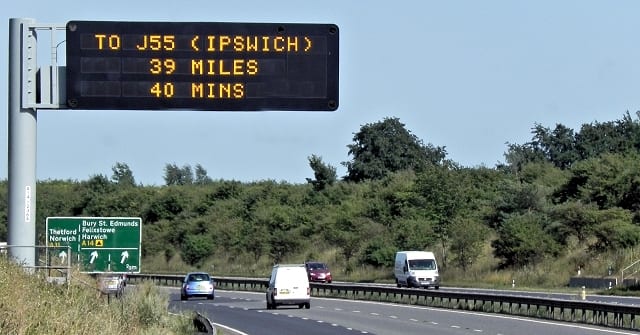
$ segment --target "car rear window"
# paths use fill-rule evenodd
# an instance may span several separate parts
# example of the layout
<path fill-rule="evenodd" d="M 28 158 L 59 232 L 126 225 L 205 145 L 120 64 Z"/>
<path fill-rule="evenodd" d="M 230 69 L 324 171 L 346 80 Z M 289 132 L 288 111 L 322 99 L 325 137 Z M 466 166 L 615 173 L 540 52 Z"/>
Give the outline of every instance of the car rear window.
<path fill-rule="evenodd" d="M 191 275 L 190 275 L 188 280 L 191 281 L 209 281 L 209 276 L 205 274 L 193 274 Z"/>

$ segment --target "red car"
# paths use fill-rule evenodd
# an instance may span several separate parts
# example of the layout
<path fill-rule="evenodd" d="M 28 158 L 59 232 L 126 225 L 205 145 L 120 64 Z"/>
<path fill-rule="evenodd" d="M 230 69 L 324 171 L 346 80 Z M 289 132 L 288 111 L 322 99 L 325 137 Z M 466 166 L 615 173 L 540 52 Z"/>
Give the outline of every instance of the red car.
<path fill-rule="evenodd" d="M 332 283 L 332 276 L 330 271 L 326 263 L 320 262 L 305 262 L 305 265 L 310 282 L 315 282 Z"/>

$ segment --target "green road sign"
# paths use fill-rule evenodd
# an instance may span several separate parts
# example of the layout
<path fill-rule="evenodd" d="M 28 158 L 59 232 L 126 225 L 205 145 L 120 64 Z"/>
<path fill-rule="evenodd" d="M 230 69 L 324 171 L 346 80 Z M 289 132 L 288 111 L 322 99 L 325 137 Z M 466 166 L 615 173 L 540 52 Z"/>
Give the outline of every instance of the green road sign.
<path fill-rule="evenodd" d="M 48 217 L 46 223 L 46 246 L 71 246 L 73 261 L 79 264 L 82 272 L 103 272 L 140 273 L 141 243 L 141 219 L 129 217 Z"/>

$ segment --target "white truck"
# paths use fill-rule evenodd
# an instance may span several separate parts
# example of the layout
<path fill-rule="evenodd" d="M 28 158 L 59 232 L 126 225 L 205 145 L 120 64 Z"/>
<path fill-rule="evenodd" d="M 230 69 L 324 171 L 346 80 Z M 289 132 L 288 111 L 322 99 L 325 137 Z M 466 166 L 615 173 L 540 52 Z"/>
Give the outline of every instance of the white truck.
<path fill-rule="evenodd" d="M 427 289 L 431 286 L 438 290 L 440 286 L 440 279 L 438 267 L 434 253 L 425 251 L 397 251 L 395 259 L 394 273 L 397 287 L 405 286 L 410 288 L 413 287 L 423 287 Z"/>

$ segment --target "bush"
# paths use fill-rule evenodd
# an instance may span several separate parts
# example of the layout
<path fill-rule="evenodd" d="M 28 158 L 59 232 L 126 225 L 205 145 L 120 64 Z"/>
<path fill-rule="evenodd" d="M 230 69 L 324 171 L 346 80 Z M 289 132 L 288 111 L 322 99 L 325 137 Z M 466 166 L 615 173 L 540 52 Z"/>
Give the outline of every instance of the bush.
<path fill-rule="evenodd" d="M 502 260 L 501 265 L 505 267 L 512 266 L 523 266 L 536 263 L 548 256 L 556 256 L 559 252 L 559 247 L 556 241 L 548 234 L 544 230 L 544 225 L 547 221 L 545 216 L 541 214 L 533 212 L 527 212 L 523 214 L 512 214 L 507 216 L 498 231 L 499 238 L 492 243 L 495 250 L 495 256 Z"/>
<path fill-rule="evenodd" d="M 188 235 L 185 240 L 182 250 L 182 259 L 190 265 L 195 265 L 201 263 L 204 259 L 210 255 L 213 249 L 213 244 L 210 238 L 206 236 L 202 235 Z"/>

